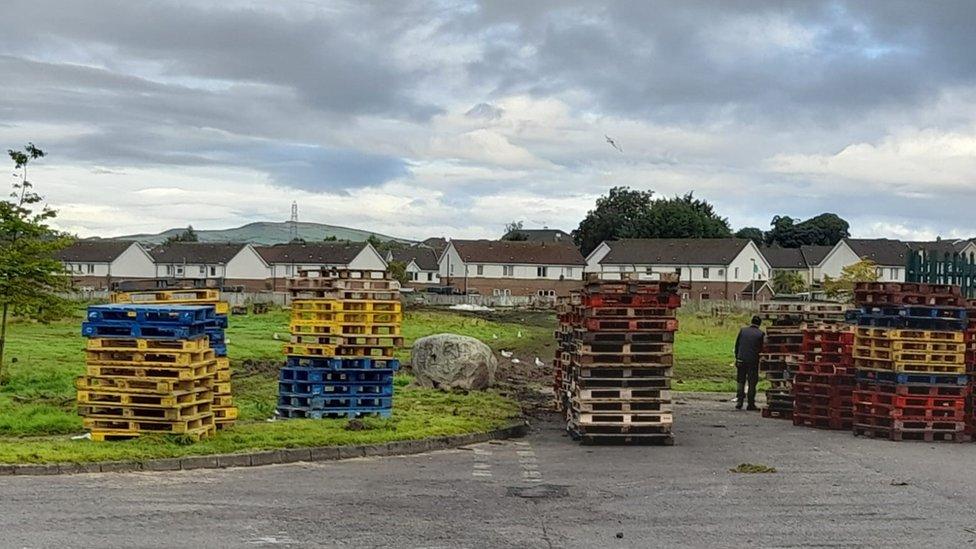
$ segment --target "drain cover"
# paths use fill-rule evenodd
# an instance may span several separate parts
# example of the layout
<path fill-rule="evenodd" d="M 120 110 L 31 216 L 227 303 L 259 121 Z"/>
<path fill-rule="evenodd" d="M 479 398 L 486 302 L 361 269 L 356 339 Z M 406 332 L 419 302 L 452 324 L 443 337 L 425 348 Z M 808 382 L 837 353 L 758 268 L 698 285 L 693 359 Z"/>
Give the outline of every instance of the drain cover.
<path fill-rule="evenodd" d="M 554 498 L 560 498 L 568 496 L 568 487 L 564 486 L 547 484 L 540 484 L 540 485 L 512 487 L 507 487 L 507 495 L 509 496 L 533 499 Z"/>

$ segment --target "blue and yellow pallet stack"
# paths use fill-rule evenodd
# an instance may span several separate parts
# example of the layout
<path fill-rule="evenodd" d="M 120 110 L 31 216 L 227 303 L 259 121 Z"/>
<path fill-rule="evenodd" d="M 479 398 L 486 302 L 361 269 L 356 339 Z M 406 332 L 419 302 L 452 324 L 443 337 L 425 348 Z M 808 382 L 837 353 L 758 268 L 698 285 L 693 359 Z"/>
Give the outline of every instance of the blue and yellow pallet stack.
<path fill-rule="evenodd" d="M 394 373 L 399 369 L 399 361 L 394 358 L 394 351 L 404 343 L 401 334 L 402 314 L 398 282 L 388 277 L 386 271 L 332 270 L 301 271 L 300 276 L 289 280 L 289 290 L 292 294 L 291 341 L 285 347 L 286 362 L 280 373 L 277 415 L 282 418 L 352 418 L 366 416 L 388 417 L 392 411 Z"/>
<path fill-rule="evenodd" d="M 115 304 L 88 307 L 87 319 L 82 326 L 82 335 L 88 338 L 86 353 L 86 374 L 76 380 L 78 409 L 85 427 L 96 441 L 131 438 L 149 434 L 168 434 L 185 436 L 197 441 L 215 433 L 213 406 L 217 371 L 216 358 L 206 334 L 206 328 L 215 321 L 214 307 L 200 306 Z"/>
<path fill-rule="evenodd" d="M 967 310 L 958 286 L 911 283 L 859 283 L 854 290 L 855 303 L 859 306 L 853 352 L 857 383 L 854 393 L 854 434 L 894 440 L 946 441 L 961 442 L 971 440 L 966 428 L 965 411 L 969 388 L 966 372 L 964 339 L 967 326 Z"/>
<path fill-rule="evenodd" d="M 114 303 L 169 305 L 207 306 L 214 308 L 214 319 L 208 323 L 205 332 L 209 340 L 210 347 L 217 357 L 217 381 L 214 388 L 214 398 L 213 409 L 217 428 L 221 429 L 233 425 L 238 416 L 238 408 L 234 406 L 231 385 L 231 371 L 225 331 L 229 323 L 229 303 L 222 301 L 218 288 L 194 289 L 152 290 L 113 293 L 110 300 Z"/>

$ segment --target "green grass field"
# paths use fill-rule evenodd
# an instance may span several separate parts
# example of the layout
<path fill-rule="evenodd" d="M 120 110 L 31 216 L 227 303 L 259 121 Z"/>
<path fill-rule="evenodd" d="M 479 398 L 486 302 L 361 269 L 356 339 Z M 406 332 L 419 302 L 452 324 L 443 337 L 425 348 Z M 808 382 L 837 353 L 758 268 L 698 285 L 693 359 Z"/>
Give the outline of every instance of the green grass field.
<path fill-rule="evenodd" d="M 84 371 L 84 339 L 79 335 L 83 309 L 79 308 L 75 317 L 47 325 L 18 321 L 9 326 L 7 353 L 7 384 L 0 388 L 0 462 L 123 459 L 237 451 L 249 448 L 270 448 L 328 444 L 380 442 L 488 430 L 499 426 L 518 413 L 517 404 L 492 392 L 460 394 L 406 387 L 410 376 L 398 375 L 393 418 L 369 421 L 367 431 L 346 431 L 344 420 L 270 422 L 275 407 L 277 387 L 276 377 L 283 343 L 287 338 L 288 313 L 279 309 L 264 315 L 233 316 L 227 334 L 232 365 L 235 399 L 241 413 L 239 424 L 212 440 L 190 445 L 174 438 L 158 437 L 108 444 L 71 440 L 69 436 L 84 432 L 76 411 L 74 379 Z M 438 310 L 407 311 L 403 326 L 406 345 L 397 356 L 408 361 L 411 342 L 422 336 L 446 332 L 472 336 L 489 344 L 496 351 L 508 349 L 529 360 L 536 355 L 547 361 L 552 359 L 555 318 L 552 314 L 511 312 L 477 315 Z M 713 319 L 682 314 L 675 349 L 675 389 L 712 392 L 734 390 L 731 350 L 736 333 L 744 318 Z"/>

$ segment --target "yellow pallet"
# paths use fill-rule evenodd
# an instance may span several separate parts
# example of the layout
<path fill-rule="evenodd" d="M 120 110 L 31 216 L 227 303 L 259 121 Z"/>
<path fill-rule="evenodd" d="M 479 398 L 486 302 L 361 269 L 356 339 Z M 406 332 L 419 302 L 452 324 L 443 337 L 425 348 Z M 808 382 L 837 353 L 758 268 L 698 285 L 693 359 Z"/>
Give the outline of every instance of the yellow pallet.
<path fill-rule="evenodd" d="M 221 382 L 228 382 L 231 380 L 232 374 L 229 369 L 218 369 L 216 373 L 216 381 Z"/>
<path fill-rule="evenodd" d="M 964 340 L 964 332 L 946 331 L 919 330 L 915 329 L 903 329 L 881 328 L 860 326 L 856 328 L 855 342 L 858 337 L 879 338 L 895 340 L 913 340 L 932 341 L 953 342 L 962 343 Z"/>
<path fill-rule="evenodd" d="M 216 367 L 214 361 L 197 365 L 182 367 L 166 367 L 119 365 L 86 365 L 86 375 L 100 377 L 115 377 L 129 379 L 176 380 L 192 380 L 215 377 Z"/>
<path fill-rule="evenodd" d="M 889 350 L 894 351 L 905 351 L 961 353 L 965 351 L 965 344 L 961 343 L 935 340 L 896 340 L 884 338 L 874 338 L 860 337 L 855 340 L 857 347 Z"/>
<path fill-rule="evenodd" d="M 149 435 L 156 434 L 167 431 L 158 431 L 154 430 L 146 431 L 142 431 L 138 429 L 102 429 L 96 428 L 90 430 L 91 437 L 92 441 L 99 442 L 136 438 L 142 435 Z M 192 428 L 188 428 L 176 434 L 190 438 L 191 440 L 198 441 L 214 436 L 216 429 L 215 425 L 211 424 Z"/>
<path fill-rule="evenodd" d="M 327 357 L 335 356 L 336 348 L 334 345 L 319 345 L 297 344 L 286 344 L 283 349 L 284 354 L 291 356 L 304 356 Z"/>
<path fill-rule="evenodd" d="M 400 336 L 331 336 L 300 334 L 292 334 L 291 339 L 291 343 L 296 344 L 317 345 L 354 346 L 370 346 L 401 347 L 404 343 L 404 338 Z"/>
<path fill-rule="evenodd" d="M 164 394 L 201 389 L 212 390 L 215 381 L 212 376 L 194 380 L 129 378 L 111 377 L 78 376 L 75 381 L 75 386 L 79 391 L 102 392 L 117 392 L 151 394 Z"/>
<path fill-rule="evenodd" d="M 213 410 L 221 409 L 225 409 L 233 406 L 233 396 L 229 394 L 225 395 L 215 395 L 212 397 L 213 405 Z"/>
<path fill-rule="evenodd" d="M 208 402 L 170 407 L 155 407 L 99 403 L 79 405 L 78 410 L 84 421 L 104 419 L 105 420 L 164 422 L 184 422 L 202 418 L 207 416 L 212 417 L 212 402 Z"/>
<path fill-rule="evenodd" d="M 156 393 L 101 390 L 78 390 L 76 396 L 77 403 L 83 405 L 89 404 L 96 405 L 118 405 L 148 407 L 171 408 L 213 402 L 214 395 L 210 389 L 204 387 L 170 393 Z"/>
<path fill-rule="evenodd" d="M 232 394 L 231 388 L 231 384 L 226 382 L 214 383 L 213 388 L 214 394 L 220 395 L 227 394 Z"/>
<path fill-rule="evenodd" d="M 293 311 L 290 321 L 294 323 L 311 322 L 322 324 L 398 324 L 402 323 L 403 319 L 402 313 L 396 312 L 335 312 L 313 311 Z"/>
<path fill-rule="evenodd" d="M 215 420 L 218 422 L 222 422 L 233 421 L 239 417 L 239 409 L 235 407 L 231 406 L 232 407 L 214 408 Z"/>
<path fill-rule="evenodd" d="M 86 349 L 95 351 L 104 350 L 135 351 L 133 350 L 145 351 L 156 350 L 170 352 L 196 352 L 209 349 L 209 339 L 205 337 L 195 339 L 181 340 L 143 339 L 129 338 L 125 339 L 105 338 L 92 338 L 87 340 Z"/>
<path fill-rule="evenodd" d="M 230 359 L 227 357 L 216 357 L 216 363 L 218 371 L 223 370 L 230 370 Z"/>
<path fill-rule="evenodd" d="M 340 325 L 323 323 L 316 321 L 304 321 L 302 322 L 294 322 L 289 326 L 291 334 L 316 335 L 359 336 L 367 336 L 371 335 L 382 336 L 393 336 L 400 335 L 401 325 L 397 324 L 344 324 Z"/>
<path fill-rule="evenodd" d="M 214 360 L 216 358 L 214 350 L 207 349 L 196 351 L 170 351 L 148 350 L 86 350 L 86 362 L 90 364 L 134 364 L 169 366 L 186 366 Z"/>

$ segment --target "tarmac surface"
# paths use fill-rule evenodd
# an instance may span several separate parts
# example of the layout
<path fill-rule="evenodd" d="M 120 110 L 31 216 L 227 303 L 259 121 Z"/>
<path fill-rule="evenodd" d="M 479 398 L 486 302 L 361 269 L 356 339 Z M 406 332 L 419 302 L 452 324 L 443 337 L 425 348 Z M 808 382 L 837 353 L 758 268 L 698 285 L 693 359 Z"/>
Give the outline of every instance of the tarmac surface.
<path fill-rule="evenodd" d="M 899 442 L 856 438 L 849 433 L 795 427 L 787 421 L 761 418 L 758 412 L 733 411 L 729 402 L 695 399 L 677 403 L 674 447 L 579 446 L 564 435 L 555 421 L 536 421 L 530 437 L 420 455 L 234 469 L 4 478 L 0 487 L 0 547 L 309 547 L 835 547 L 839 546 L 958 547 L 976 543 L 976 444 Z M 740 463 L 769 465 L 778 471 L 770 474 L 739 474 L 728 471 Z"/>

